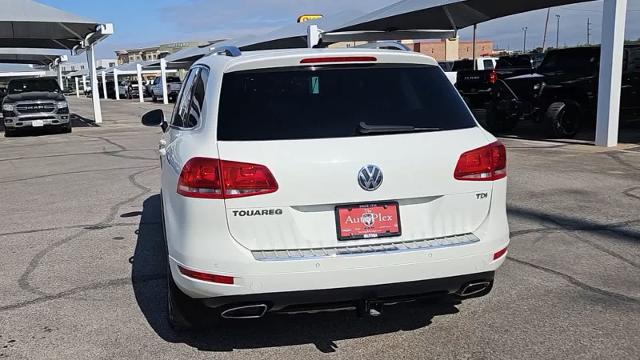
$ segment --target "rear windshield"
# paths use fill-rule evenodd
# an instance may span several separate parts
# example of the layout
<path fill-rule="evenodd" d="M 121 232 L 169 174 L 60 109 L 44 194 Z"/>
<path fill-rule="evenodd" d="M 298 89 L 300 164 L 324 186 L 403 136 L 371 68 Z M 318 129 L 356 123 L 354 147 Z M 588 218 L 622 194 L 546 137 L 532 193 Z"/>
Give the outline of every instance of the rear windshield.
<path fill-rule="evenodd" d="M 532 62 L 530 56 L 513 56 L 511 57 L 502 57 L 498 59 L 496 66 L 497 69 L 522 68 L 532 68 Z"/>
<path fill-rule="evenodd" d="M 180 78 L 178 77 L 168 77 L 166 78 L 168 83 L 174 83 L 181 82 Z"/>
<path fill-rule="evenodd" d="M 26 79 L 24 80 L 14 80 L 9 83 L 8 88 L 8 94 L 17 94 L 31 92 L 55 92 L 60 91 L 57 82 L 53 79 Z"/>
<path fill-rule="evenodd" d="M 459 60 L 454 62 L 452 67 L 452 71 L 456 71 L 473 70 L 473 60 L 466 59 L 464 60 Z"/>
<path fill-rule="evenodd" d="M 245 140 L 273 140 L 327 138 L 362 136 L 359 130 L 361 122 L 375 126 L 407 126 L 445 130 L 463 129 L 476 126 L 475 121 L 461 99 L 440 68 L 435 66 L 386 64 L 386 65 L 305 67 L 272 69 L 236 72 L 224 75 L 219 109 L 218 140 L 240 141 Z"/>

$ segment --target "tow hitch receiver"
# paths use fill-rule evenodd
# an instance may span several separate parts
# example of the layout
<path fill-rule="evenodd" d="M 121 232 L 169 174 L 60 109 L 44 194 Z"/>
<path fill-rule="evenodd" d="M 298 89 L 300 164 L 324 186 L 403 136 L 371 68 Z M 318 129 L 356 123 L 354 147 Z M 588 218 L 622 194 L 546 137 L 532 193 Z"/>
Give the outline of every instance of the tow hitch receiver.
<path fill-rule="evenodd" d="M 361 317 L 367 316 L 376 317 L 381 316 L 383 312 L 384 304 L 382 301 L 370 300 L 363 300 L 358 307 L 358 315 Z"/>

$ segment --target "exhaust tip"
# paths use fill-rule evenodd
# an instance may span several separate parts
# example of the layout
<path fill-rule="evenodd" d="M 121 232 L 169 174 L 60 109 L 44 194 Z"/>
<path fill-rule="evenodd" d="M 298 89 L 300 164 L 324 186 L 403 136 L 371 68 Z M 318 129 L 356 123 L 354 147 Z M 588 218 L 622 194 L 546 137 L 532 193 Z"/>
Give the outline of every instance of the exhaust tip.
<path fill-rule="evenodd" d="M 475 281 L 477 282 L 472 282 L 465 285 L 461 289 L 457 294 L 462 297 L 468 297 L 479 294 L 486 290 L 492 285 L 491 281 Z"/>
<path fill-rule="evenodd" d="M 266 313 L 269 307 L 265 304 L 254 304 L 252 305 L 248 305 L 231 308 L 221 313 L 221 317 L 227 319 L 257 319 L 263 317 Z"/>

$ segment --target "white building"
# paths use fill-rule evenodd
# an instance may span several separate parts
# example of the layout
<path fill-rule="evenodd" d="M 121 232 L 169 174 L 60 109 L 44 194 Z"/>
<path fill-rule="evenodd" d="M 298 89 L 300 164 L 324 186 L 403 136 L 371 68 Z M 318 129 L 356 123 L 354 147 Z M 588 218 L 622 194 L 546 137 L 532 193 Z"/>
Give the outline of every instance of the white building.
<path fill-rule="evenodd" d="M 65 62 L 61 63 L 62 69 L 63 74 L 66 74 L 87 69 L 87 62 Z M 101 69 L 107 69 L 113 67 L 115 67 L 117 63 L 117 59 L 97 59 L 96 62 L 96 68 Z"/>

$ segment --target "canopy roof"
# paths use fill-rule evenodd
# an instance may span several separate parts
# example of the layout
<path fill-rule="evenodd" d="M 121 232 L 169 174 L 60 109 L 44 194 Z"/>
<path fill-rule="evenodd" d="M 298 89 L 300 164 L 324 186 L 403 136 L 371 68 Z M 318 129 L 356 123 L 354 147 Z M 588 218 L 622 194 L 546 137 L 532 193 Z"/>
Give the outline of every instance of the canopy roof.
<path fill-rule="evenodd" d="M 9 48 L 27 48 L 72 49 L 83 41 L 88 40 L 87 36 L 93 33 L 100 33 L 101 24 L 91 20 L 30 0 L 2 0 L 0 7 L 0 47 Z M 93 42 L 99 40 L 94 38 Z"/>
<path fill-rule="evenodd" d="M 391 31 L 425 29 L 440 30 L 451 29 L 455 30 L 464 28 L 493 19 L 545 8 L 589 1 L 594 0 L 513 0 L 505 1 L 471 0 L 404 0 L 341 25 L 336 31 Z"/>
<path fill-rule="evenodd" d="M 20 64 L 10 64 L 0 63 L 0 78 L 3 82 L 7 80 L 4 78 L 8 78 L 35 77 L 41 77 L 51 75 L 52 77 L 55 73 L 47 71 L 43 68 L 35 68 L 30 65 Z"/>
<path fill-rule="evenodd" d="M 56 59 L 63 55 L 59 51 L 43 49 L 34 49 L 12 48 L 0 48 L 0 63 L 30 64 L 43 65 L 50 65 L 54 63 Z"/>
<path fill-rule="evenodd" d="M 237 47 L 244 51 L 296 48 L 303 48 L 307 47 L 307 30 L 310 25 L 316 25 L 325 32 L 329 32 L 334 30 L 339 26 L 350 20 L 363 15 L 363 12 L 355 10 L 349 10 L 325 16 L 319 19 L 314 19 L 301 23 L 297 23 L 285 26 L 263 35 L 250 36 L 229 40 L 219 45 L 232 45 Z"/>

